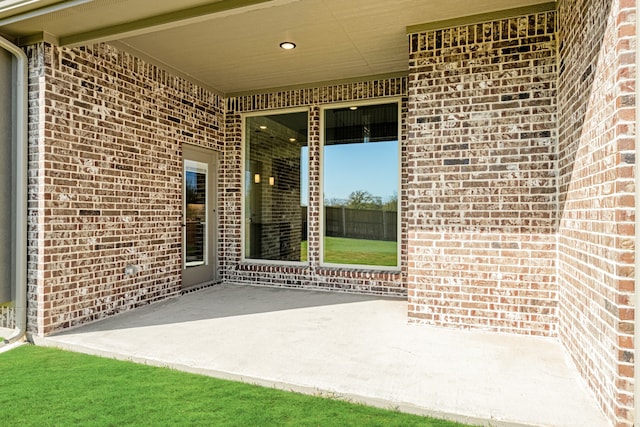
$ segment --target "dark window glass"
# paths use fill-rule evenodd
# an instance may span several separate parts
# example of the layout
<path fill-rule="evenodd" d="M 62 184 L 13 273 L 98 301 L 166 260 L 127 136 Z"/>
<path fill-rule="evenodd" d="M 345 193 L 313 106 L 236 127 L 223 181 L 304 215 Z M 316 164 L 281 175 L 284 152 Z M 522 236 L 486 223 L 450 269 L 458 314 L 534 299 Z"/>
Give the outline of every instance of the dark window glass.
<path fill-rule="evenodd" d="M 306 192 L 308 176 L 307 159 L 307 139 L 308 117 L 307 111 L 290 113 L 246 117 L 245 126 L 245 168 L 244 257 L 248 259 L 287 261 L 306 261 L 306 243 L 307 199 Z"/>

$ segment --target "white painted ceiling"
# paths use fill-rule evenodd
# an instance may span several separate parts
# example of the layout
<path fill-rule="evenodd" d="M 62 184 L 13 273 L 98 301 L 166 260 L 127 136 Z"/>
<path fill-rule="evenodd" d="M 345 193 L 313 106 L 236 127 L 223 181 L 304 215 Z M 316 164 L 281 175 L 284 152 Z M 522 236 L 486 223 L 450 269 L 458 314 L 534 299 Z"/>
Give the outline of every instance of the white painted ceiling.
<path fill-rule="evenodd" d="M 0 34 L 17 41 L 47 33 L 47 38 L 65 46 L 74 46 L 101 41 L 110 42 L 137 55 L 221 93 L 229 94 L 377 75 L 406 73 L 408 65 L 408 45 L 406 30 L 408 26 L 544 3 L 550 0 L 227 0 L 117 0 L 21 1 L 0 1 Z M 296 50 L 286 51 L 279 48 L 279 43 L 286 40 L 297 43 Z"/>

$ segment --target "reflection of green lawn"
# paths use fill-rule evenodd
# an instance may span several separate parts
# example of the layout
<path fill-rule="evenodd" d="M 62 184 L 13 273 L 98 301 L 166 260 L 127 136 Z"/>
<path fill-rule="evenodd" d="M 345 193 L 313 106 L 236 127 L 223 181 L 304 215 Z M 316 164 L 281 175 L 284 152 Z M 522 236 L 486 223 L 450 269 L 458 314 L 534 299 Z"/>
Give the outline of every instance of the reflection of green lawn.
<path fill-rule="evenodd" d="M 335 264 L 352 264 L 382 266 L 397 266 L 397 242 L 329 237 L 325 237 L 324 250 L 324 262 Z M 301 242 L 301 261 L 307 261 L 307 241 Z"/>

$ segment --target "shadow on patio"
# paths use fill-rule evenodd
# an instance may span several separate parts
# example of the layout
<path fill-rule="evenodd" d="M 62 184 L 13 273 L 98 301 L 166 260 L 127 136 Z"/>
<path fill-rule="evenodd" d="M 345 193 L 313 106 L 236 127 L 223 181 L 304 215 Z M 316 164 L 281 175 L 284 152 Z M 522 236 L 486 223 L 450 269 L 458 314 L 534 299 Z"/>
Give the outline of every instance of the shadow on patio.
<path fill-rule="evenodd" d="M 406 325 L 406 300 L 302 290 L 291 290 L 226 284 L 185 295 L 177 299 L 149 306 L 47 338 L 35 338 L 35 343 L 163 366 L 230 379 L 308 393 L 334 395 L 374 405 L 486 425 L 603 426 L 607 424 L 596 403 L 566 359 L 560 344 L 555 340 L 527 337 Z"/>

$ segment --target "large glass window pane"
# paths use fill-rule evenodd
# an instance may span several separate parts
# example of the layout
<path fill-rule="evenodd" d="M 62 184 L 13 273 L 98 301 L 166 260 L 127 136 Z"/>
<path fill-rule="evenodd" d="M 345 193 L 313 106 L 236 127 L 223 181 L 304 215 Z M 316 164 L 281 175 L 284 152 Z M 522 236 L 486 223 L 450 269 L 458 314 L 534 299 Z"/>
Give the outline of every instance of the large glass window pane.
<path fill-rule="evenodd" d="M 398 245 L 397 241 L 398 219 L 399 156 L 398 143 L 398 103 L 379 105 L 364 105 L 324 110 L 323 186 L 324 198 L 324 221 L 323 262 L 330 264 L 351 264 L 373 266 L 394 267 L 398 265 Z"/>
<path fill-rule="evenodd" d="M 259 116 L 250 116 L 245 118 L 245 170 L 244 255 L 245 259 L 288 261 L 306 261 L 307 219 L 307 192 L 302 190 L 308 187 L 308 165 L 307 139 L 308 118 L 307 111 Z"/>

